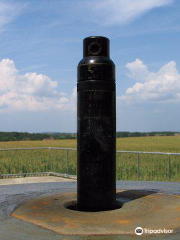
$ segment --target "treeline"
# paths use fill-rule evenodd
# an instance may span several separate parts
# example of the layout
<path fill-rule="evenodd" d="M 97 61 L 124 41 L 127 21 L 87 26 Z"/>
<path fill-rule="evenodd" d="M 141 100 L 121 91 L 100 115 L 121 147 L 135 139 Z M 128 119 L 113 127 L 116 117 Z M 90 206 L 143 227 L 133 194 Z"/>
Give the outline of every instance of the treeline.
<path fill-rule="evenodd" d="M 49 138 L 49 135 L 48 134 L 36 133 L 19 132 L 18 132 L 0 132 L 0 141 L 17 141 L 34 140 L 42 140 L 46 138 Z"/>
<path fill-rule="evenodd" d="M 117 138 L 132 137 L 140 137 L 144 136 L 142 137 L 149 136 L 171 136 L 180 135 L 180 132 L 176 132 L 166 131 L 164 132 L 117 132 L 116 135 Z"/>
<path fill-rule="evenodd" d="M 0 141 L 19 141 L 38 140 L 50 140 L 69 139 L 75 139 L 77 138 L 77 134 L 75 133 L 37 133 L 17 132 L 0 132 Z M 180 135 L 180 132 L 117 132 L 116 135 L 117 138 L 133 137 L 158 136 L 169 136 Z"/>
<path fill-rule="evenodd" d="M 0 141 L 20 141 L 37 140 L 50 140 L 67 139 L 75 139 L 77 136 L 77 134 L 71 133 L 37 133 L 19 132 L 0 132 Z"/>
<path fill-rule="evenodd" d="M 46 133 L 48 134 L 50 138 L 52 138 L 56 140 L 61 139 L 76 139 L 77 138 L 77 134 L 75 133 L 53 133 L 49 132 L 51 133 Z"/>

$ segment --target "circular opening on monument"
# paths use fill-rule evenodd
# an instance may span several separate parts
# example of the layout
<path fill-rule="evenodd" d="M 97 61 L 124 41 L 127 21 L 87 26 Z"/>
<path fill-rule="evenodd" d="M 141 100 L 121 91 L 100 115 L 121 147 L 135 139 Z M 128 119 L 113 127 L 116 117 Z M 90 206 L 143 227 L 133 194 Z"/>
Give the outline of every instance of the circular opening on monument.
<path fill-rule="evenodd" d="M 90 211 L 78 210 L 77 207 L 77 201 L 70 201 L 72 202 L 65 203 L 64 206 L 66 209 L 74 211 L 85 212 L 101 212 L 108 211 L 112 211 L 122 208 L 123 204 L 122 202 L 118 201 L 116 201 L 116 205 L 115 209 L 111 210 L 106 210 L 94 211 Z"/>
<path fill-rule="evenodd" d="M 96 55 L 100 54 L 102 48 L 100 44 L 98 43 L 91 43 L 88 48 L 90 54 Z"/>

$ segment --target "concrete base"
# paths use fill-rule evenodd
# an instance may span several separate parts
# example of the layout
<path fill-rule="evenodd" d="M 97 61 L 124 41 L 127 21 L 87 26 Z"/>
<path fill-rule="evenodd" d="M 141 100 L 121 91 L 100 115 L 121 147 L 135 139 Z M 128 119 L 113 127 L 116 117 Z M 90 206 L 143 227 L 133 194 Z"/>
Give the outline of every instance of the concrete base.
<path fill-rule="evenodd" d="M 167 229 L 175 233 L 176 229 L 180 228 L 180 196 L 172 195 L 159 194 L 152 191 L 137 191 L 129 190 L 127 191 L 118 191 L 117 196 L 117 201 L 122 207 L 113 211 L 93 212 L 81 212 L 67 209 L 66 206 L 73 205 L 76 201 L 76 193 L 65 193 L 29 200 L 18 207 L 12 214 L 12 216 L 32 223 L 47 229 L 52 230 L 60 234 L 67 235 L 83 235 L 87 236 L 98 235 L 116 235 L 135 234 L 136 227 L 139 226 L 143 228 L 156 229 Z M 144 232 L 145 235 L 149 235 L 149 233 Z"/>
<path fill-rule="evenodd" d="M 105 213 L 92 213 L 89 215 L 96 214 L 99 216 L 98 221 L 102 221 L 100 225 L 96 224 L 97 219 L 88 217 L 89 221 L 94 220 L 91 223 L 97 231 L 102 225 L 107 234 L 107 230 L 110 226 L 114 226 L 114 231 L 120 231 L 119 228 L 124 232 L 120 234 L 117 232 L 117 235 L 101 235 L 95 236 L 90 234 L 82 235 L 72 235 L 73 231 L 80 231 L 84 223 L 79 221 L 80 226 L 74 226 L 74 230 L 73 229 L 73 224 L 75 220 L 75 216 L 79 214 L 86 216 L 90 213 L 80 213 L 70 210 L 65 209 L 63 205 L 65 215 L 61 218 L 68 220 L 68 217 L 72 216 L 71 221 L 64 224 L 62 228 L 69 229 L 66 233 L 59 233 L 46 228 L 40 227 L 40 224 L 36 225 L 26 221 L 12 217 L 11 214 L 16 209 L 17 211 L 19 207 L 32 203 L 31 201 L 37 201 L 49 198 L 49 205 L 41 204 L 46 212 L 49 206 L 51 206 L 52 198 L 64 195 L 64 202 L 69 202 L 75 198 L 74 192 L 76 192 L 76 182 L 58 182 L 40 183 L 0 186 L 0 240 L 7 240 L 11 239 L 18 240 L 50 240 L 116 240 L 147 239 L 151 239 L 155 240 L 159 239 L 167 240 L 165 239 L 180 240 L 180 221 L 179 217 L 180 209 L 180 183 L 150 182 L 141 182 L 121 181 L 117 182 L 117 189 L 125 190 L 121 196 L 121 201 L 124 200 L 124 204 L 121 209 Z M 151 229 L 155 226 L 154 230 L 160 227 L 163 229 L 169 227 L 170 229 L 174 228 L 174 234 L 144 234 L 140 236 L 137 236 L 132 233 L 136 227 L 143 227 Z M 117 215 L 115 220 L 122 221 L 114 223 L 110 217 Z M 132 210 L 126 216 L 125 212 L 126 206 Z M 134 199 L 129 199 L 129 194 L 134 195 Z M 31 209 L 32 212 L 37 213 L 37 209 Z M 152 216 L 154 216 L 156 224 L 153 223 Z M 117 211 L 121 212 L 120 216 L 114 212 Z M 60 202 L 59 200 L 53 200 L 57 202 L 57 207 Z M 150 210 L 152 205 L 153 205 L 154 210 Z M 59 216 L 58 211 L 54 215 Z M 164 215 L 159 216 L 160 211 Z M 143 225 L 146 220 L 147 226 Z M 168 209 L 164 208 L 166 203 Z M 134 229 L 129 229 L 132 225 Z M 157 201 L 157 205 L 153 203 Z M 56 221 L 60 221 L 59 217 Z M 102 230 L 100 234 L 104 234 Z M 40 212 L 44 209 L 39 209 Z M 106 214 L 109 214 L 108 219 Z M 45 214 L 45 219 L 48 219 Z M 132 189 L 136 190 L 138 191 L 132 191 Z M 133 206 L 134 204 L 139 207 Z"/>
<path fill-rule="evenodd" d="M 14 185 L 25 184 L 38 183 L 42 183 L 59 182 L 66 182 L 73 181 L 72 179 L 59 177 L 51 176 L 44 176 L 40 177 L 28 177 L 14 178 L 0 179 L 0 186 L 5 185 Z"/>

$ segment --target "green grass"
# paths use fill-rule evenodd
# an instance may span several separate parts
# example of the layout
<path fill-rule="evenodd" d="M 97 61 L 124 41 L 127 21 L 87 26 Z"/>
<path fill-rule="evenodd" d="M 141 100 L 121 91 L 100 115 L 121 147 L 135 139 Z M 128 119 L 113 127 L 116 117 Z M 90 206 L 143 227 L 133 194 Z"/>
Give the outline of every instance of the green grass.
<path fill-rule="evenodd" d="M 140 154 L 138 159 L 138 154 L 121 153 L 117 153 L 117 180 L 138 180 L 138 174 L 139 176 L 139 180 L 148 180 L 168 181 L 170 172 L 170 181 L 180 181 L 180 156 L 170 156 L 170 163 L 167 155 L 162 155 Z M 67 150 L 50 150 L 35 150 L 13 151 L 0 151 L 0 174 L 32 173 L 37 172 L 52 172 L 67 173 Z M 137 151 L 160 152 L 180 152 L 180 137 L 178 136 L 162 137 L 159 136 L 155 137 L 151 137 L 117 138 L 117 150 Z M 31 141 L 9 142 L 0 142 L 0 149 L 15 148 L 57 147 L 62 148 L 77 148 L 76 140 L 52 140 L 50 141 Z M 69 161 L 68 170 L 69 174 L 76 174 L 76 151 L 68 151 L 68 157 Z M 139 175 L 138 172 L 138 164 L 139 166 Z"/>

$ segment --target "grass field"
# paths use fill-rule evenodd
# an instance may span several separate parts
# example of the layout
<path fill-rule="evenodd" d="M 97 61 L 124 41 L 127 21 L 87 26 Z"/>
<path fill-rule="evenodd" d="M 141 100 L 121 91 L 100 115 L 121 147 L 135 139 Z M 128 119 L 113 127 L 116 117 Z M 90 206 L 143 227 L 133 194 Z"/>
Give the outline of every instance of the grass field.
<path fill-rule="evenodd" d="M 0 174 L 9 174 L 35 172 L 58 172 L 63 173 L 76 174 L 76 151 L 56 150 L 50 150 L 35 150 L 13 151 L 0 151 Z M 171 181 L 180 181 L 180 156 L 175 156 L 161 155 L 142 154 L 118 153 L 117 156 L 117 180 L 150 180 L 169 181 L 169 177 Z M 137 151 L 160 152 L 180 152 L 180 136 L 162 137 L 159 136 L 155 137 L 145 137 L 123 138 L 117 138 L 117 150 Z M 48 141 L 31 141 L 9 142 L 0 142 L 0 149 L 15 148 L 57 147 L 62 148 L 76 148 L 76 140 L 52 140 Z M 67 158 L 69 163 L 67 167 Z"/>
<path fill-rule="evenodd" d="M 180 136 L 170 136 L 168 137 L 158 136 L 156 137 L 140 137 L 122 138 L 118 138 L 117 141 L 117 145 L 116 149 L 118 150 L 139 151 L 162 152 L 179 152 L 180 154 Z M 24 141 L 4 142 L 0 142 L 0 148 L 20 148 L 41 147 L 57 147 L 72 148 L 76 148 L 77 144 L 76 140 L 72 139 L 74 140 L 61 140 L 39 141 Z"/>

